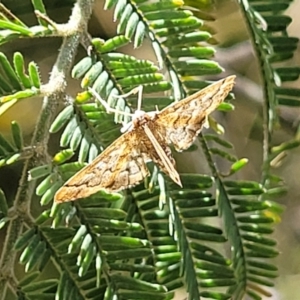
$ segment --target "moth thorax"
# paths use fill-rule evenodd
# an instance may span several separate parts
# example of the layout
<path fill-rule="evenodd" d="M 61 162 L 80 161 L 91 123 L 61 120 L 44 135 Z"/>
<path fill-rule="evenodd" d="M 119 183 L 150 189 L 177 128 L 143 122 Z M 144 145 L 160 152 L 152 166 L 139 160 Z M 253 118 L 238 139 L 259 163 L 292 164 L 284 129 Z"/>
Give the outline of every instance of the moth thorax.
<path fill-rule="evenodd" d="M 134 116 L 132 121 L 135 127 L 136 126 L 141 126 L 145 124 L 151 120 L 151 116 L 146 113 L 145 111 L 137 110 L 136 112 L 135 110 Z"/>

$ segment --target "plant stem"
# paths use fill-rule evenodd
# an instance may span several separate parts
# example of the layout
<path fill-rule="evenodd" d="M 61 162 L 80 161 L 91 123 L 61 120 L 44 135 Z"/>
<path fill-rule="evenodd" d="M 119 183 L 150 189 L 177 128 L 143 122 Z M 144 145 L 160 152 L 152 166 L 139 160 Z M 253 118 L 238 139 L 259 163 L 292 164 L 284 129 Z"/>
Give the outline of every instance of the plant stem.
<path fill-rule="evenodd" d="M 23 229 L 24 219 L 32 218 L 29 211 L 32 197 L 34 196 L 35 182 L 28 182 L 28 171 L 32 168 L 38 165 L 44 160 L 48 158 L 47 150 L 47 146 L 49 138 L 49 129 L 52 122 L 60 101 L 65 97 L 66 80 L 69 74 L 71 68 L 82 36 L 86 29 L 92 10 L 93 0 L 78 0 L 74 5 L 70 19 L 66 26 L 73 29 L 72 34 L 64 38 L 55 64 L 54 64 L 48 84 L 40 88 L 48 95 L 44 97 L 39 119 L 35 128 L 31 144 L 32 149 L 34 149 L 34 155 L 25 161 L 18 189 L 12 210 L 13 215 L 12 220 L 8 226 L 7 232 L 0 263 L 0 295 L 5 294 L 6 285 L 6 281 L 15 282 L 14 274 L 13 274 L 15 258 L 17 253 L 14 249 L 15 242 L 20 235 Z"/>
<path fill-rule="evenodd" d="M 276 102 L 273 87 L 273 81 L 272 83 L 273 74 L 271 66 L 268 58 L 269 56 L 268 52 L 270 47 L 263 37 L 265 33 L 259 29 L 257 25 L 254 21 L 254 12 L 247 0 L 239 0 L 240 4 L 241 12 L 244 14 L 251 38 L 253 42 L 253 46 L 259 60 L 261 67 L 261 73 L 264 80 L 264 91 L 263 120 L 263 155 L 262 176 L 261 181 L 264 186 L 268 187 L 269 183 L 270 167 L 270 157 L 271 139 L 275 120 L 277 116 L 274 116 L 274 103 Z"/>

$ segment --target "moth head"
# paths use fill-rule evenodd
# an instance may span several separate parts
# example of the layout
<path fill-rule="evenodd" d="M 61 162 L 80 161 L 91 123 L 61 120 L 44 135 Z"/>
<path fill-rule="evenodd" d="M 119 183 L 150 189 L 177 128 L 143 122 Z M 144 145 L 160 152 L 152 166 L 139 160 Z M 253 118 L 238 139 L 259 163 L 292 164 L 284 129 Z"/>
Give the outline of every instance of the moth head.
<path fill-rule="evenodd" d="M 141 119 L 145 116 L 146 112 L 141 110 L 137 109 L 134 113 L 132 117 L 133 122 L 135 119 Z"/>
<path fill-rule="evenodd" d="M 141 110 L 136 110 L 132 116 L 132 121 L 126 124 L 123 124 L 123 127 L 121 129 L 121 133 L 126 133 L 124 132 L 130 131 L 134 129 L 134 127 L 141 125 L 141 123 L 143 123 L 144 118 L 146 114 L 147 113 Z"/>
<path fill-rule="evenodd" d="M 141 126 L 145 124 L 151 120 L 153 120 L 153 115 L 150 113 L 140 110 L 136 110 L 132 119 L 132 120 L 134 127 L 136 127 Z"/>

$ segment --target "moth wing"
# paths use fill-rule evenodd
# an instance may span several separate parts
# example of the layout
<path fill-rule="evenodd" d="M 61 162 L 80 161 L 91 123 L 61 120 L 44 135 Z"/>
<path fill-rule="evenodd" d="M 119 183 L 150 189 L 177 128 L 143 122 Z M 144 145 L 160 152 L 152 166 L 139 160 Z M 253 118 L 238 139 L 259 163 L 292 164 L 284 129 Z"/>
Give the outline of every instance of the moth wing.
<path fill-rule="evenodd" d="M 143 143 L 144 145 L 144 155 L 151 160 L 166 174 L 176 183 L 180 186 L 182 186 L 179 174 L 176 170 L 175 165 L 175 161 L 172 154 L 170 147 L 166 144 L 165 140 L 160 135 L 156 135 L 155 130 L 156 132 L 155 123 L 148 123 L 152 129 L 152 131 L 147 125 L 143 126 L 144 131 L 149 139 L 145 139 Z"/>
<path fill-rule="evenodd" d="M 172 143 L 177 151 L 181 151 L 189 148 L 204 125 L 209 114 L 212 113 L 227 96 L 232 89 L 234 84 L 235 76 L 229 76 L 212 84 L 190 96 L 180 101 L 170 105 L 160 112 L 156 114 L 155 125 L 168 144 Z"/>
<path fill-rule="evenodd" d="M 103 189 L 110 192 L 115 192 L 135 185 L 142 181 L 149 173 L 145 163 L 146 155 L 141 152 L 136 132 L 134 130 L 125 133 L 107 148 L 89 164 L 82 169 L 67 181 L 57 192 L 54 198 L 56 202 L 64 202 L 87 197 Z"/>

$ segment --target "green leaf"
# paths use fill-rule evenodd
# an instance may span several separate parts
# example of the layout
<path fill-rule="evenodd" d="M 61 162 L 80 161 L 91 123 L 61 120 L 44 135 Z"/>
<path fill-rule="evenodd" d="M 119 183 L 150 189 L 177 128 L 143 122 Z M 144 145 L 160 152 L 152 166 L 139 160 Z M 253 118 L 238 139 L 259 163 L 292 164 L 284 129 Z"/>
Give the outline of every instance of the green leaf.
<path fill-rule="evenodd" d="M 46 10 L 44 4 L 42 0 L 33 0 L 32 3 L 36 11 L 40 11 L 39 12 L 46 15 Z M 45 27 L 48 27 L 48 22 L 43 19 L 39 17 L 38 18 L 39 24 Z"/>
<path fill-rule="evenodd" d="M 119 283 L 118 284 L 119 288 L 130 289 L 128 290 L 147 291 L 154 291 L 167 292 L 167 290 L 164 286 L 157 284 L 155 284 L 136 279 L 135 278 L 127 277 L 117 274 L 113 274 L 112 277 L 114 281 Z"/>
<path fill-rule="evenodd" d="M 127 25 L 128 20 L 132 14 L 133 12 L 133 7 L 129 2 L 122 10 L 121 14 L 119 18 L 119 23 L 117 27 L 117 33 L 122 33 L 124 32 Z"/>
<path fill-rule="evenodd" d="M 182 4 L 183 6 L 183 1 L 164 1 L 162 2 L 152 2 L 144 4 L 139 5 L 139 9 L 145 13 L 150 12 L 161 11 L 166 10 L 179 8 Z"/>
<path fill-rule="evenodd" d="M 70 120 L 64 130 L 62 134 L 61 133 L 60 142 L 60 146 L 63 147 L 67 147 L 69 144 L 72 138 L 72 136 L 76 128 L 78 128 L 79 124 L 78 118 L 75 114 Z"/>
<path fill-rule="evenodd" d="M 211 34 L 209 32 L 203 31 L 194 31 L 196 32 L 192 32 L 182 35 L 177 35 L 168 37 L 168 38 L 164 43 L 166 46 L 171 47 L 179 47 L 190 44 L 198 43 L 204 41 L 206 41 L 211 38 Z"/>
<path fill-rule="evenodd" d="M 80 266 L 79 271 L 78 273 L 80 277 L 84 276 L 88 270 L 92 263 L 95 256 L 96 247 L 92 244 L 90 244 L 81 263 Z"/>
<path fill-rule="evenodd" d="M 40 92 L 39 91 L 33 88 L 34 89 L 28 89 L 14 93 L 14 94 L 1 97 L 0 100 L 1 103 L 5 103 L 16 99 L 22 99 L 31 97 L 36 95 Z"/>
<path fill-rule="evenodd" d="M 40 237 L 38 235 L 34 235 L 30 240 L 27 247 L 24 249 L 21 255 L 19 260 L 21 264 L 26 264 L 31 258 L 33 254 L 33 250 L 36 248 L 40 241 Z"/>
<path fill-rule="evenodd" d="M 87 217 L 91 218 L 95 217 L 107 219 L 113 218 L 114 219 L 124 219 L 122 218 L 126 217 L 126 212 L 120 209 L 106 208 L 102 207 L 96 208 L 90 207 L 92 208 L 85 208 L 84 211 Z"/>
<path fill-rule="evenodd" d="M 50 130 L 48 130 L 52 133 L 55 133 L 59 131 L 70 119 L 73 116 L 74 112 L 74 108 L 72 105 L 68 105 L 70 106 L 65 107 L 65 109 L 60 112 L 51 125 Z"/>
<path fill-rule="evenodd" d="M 96 80 L 93 85 L 93 89 L 99 94 L 101 94 L 102 91 L 105 87 L 106 86 L 109 79 L 109 74 L 105 71 L 104 70 Z"/>
<path fill-rule="evenodd" d="M 73 150 L 69 149 L 65 149 L 61 151 L 56 154 L 53 158 L 53 162 L 58 165 L 63 163 L 68 160 L 75 154 Z"/>
<path fill-rule="evenodd" d="M 231 175 L 237 172 L 241 169 L 246 165 L 247 165 L 249 160 L 247 158 L 244 158 L 240 159 L 232 164 L 230 168 L 229 175 Z"/>
<path fill-rule="evenodd" d="M 87 71 L 92 67 L 93 61 L 91 57 L 90 56 L 86 56 L 88 57 L 85 57 L 73 67 L 71 74 L 72 78 L 74 78 L 78 79 L 84 76 Z"/>
<path fill-rule="evenodd" d="M 57 173 L 53 173 L 49 175 L 36 187 L 36 195 L 41 196 L 48 190 L 50 189 L 57 180 L 58 179 L 58 175 Z"/>
<path fill-rule="evenodd" d="M 7 159 L 6 162 L 7 165 L 12 164 L 19 160 L 19 159 L 21 156 L 21 154 L 19 153 L 15 153 L 17 154 L 14 154 Z"/>
<path fill-rule="evenodd" d="M 195 60 L 182 61 L 178 61 L 173 64 L 178 68 L 178 72 L 184 76 L 185 72 L 190 72 L 187 74 L 194 75 L 198 75 L 217 74 L 223 71 L 223 70 L 219 65 L 218 63 L 212 61 L 204 60 L 199 60 L 193 59 Z"/>
<path fill-rule="evenodd" d="M 15 152 L 15 149 L 14 148 L 8 140 L 4 138 L 4 137 L 0 132 L 0 148 L 1 148 L 6 152 L 8 153 Z"/>
<path fill-rule="evenodd" d="M 41 84 L 41 81 L 39 72 L 38 67 L 34 62 L 30 62 L 28 66 L 28 70 L 30 79 L 33 86 L 37 88 L 40 88 Z"/>
<path fill-rule="evenodd" d="M 141 46 L 144 39 L 145 34 L 146 30 L 146 27 L 143 21 L 139 21 L 136 27 L 135 35 L 134 40 L 134 48 L 137 48 Z"/>
<path fill-rule="evenodd" d="M 26 274 L 26 277 L 25 275 L 23 279 L 19 281 L 19 285 L 21 288 L 31 284 L 40 274 L 39 272 L 31 272 L 30 274 Z"/>
<path fill-rule="evenodd" d="M 81 141 L 83 137 L 82 135 L 85 130 L 85 124 L 83 122 L 78 124 L 78 128 L 77 126 L 72 134 L 72 136 L 70 142 L 70 146 L 71 150 L 76 151 L 79 146 Z"/>
<path fill-rule="evenodd" d="M 199 59 L 208 58 L 212 57 L 215 53 L 215 50 L 211 47 L 187 47 L 185 48 L 180 48 L 182 49 L 176 48 L 173 50 L 169 50 L 169 55 L 174 58 L 181 57 L 187 57 L 192 56 Z"/>
<path fill-rule="evenodd" d="M 153 21 L 150 23 L 153 28 L 156 29 L 167 28 L 172 27 L 170 28 L 177 27 L 184 27 L 197 26 L 201 27 L 203 24 L 204 23 L 197 18 L 193 16 L 191 16 L 187 18 L 173 19 L 168 20 L 164 19 L 160 19 L 155 21 Z"/>
<path fill-rule="evenodd" d="M 120 1 L 117 0 L 106 0 L 105 3 L 104 9 L 106 10 L 110 9 Z"/>
<path fill-rule="evenodd" d="M 82 163 L 85 162 L 88 155 L 91 142 L 92 138 L 88 130 L 86 130 L 81 142 L 81 143 L 78 156 L 78 161 Z"/>
<path fill-rule="evenodd" d="M 85 88 L 92 85 L 101 73 L 103 70 L 103 63 L 100 61 L 99 61 L 94 64 L 93 65 L 84 75 L 81 82 L 81 87 L 84 88 Z"/>
<path fill-rule="evenodd" d="M 50 289 L 57 286 L 58 283 L 56 279 L 49 279 L 45 280 L 44 278 L 44 280 L 36 282 L 32 282 L 31 284 L 26 286 L 22 288 L 22 291 L 26 293 L 34 292 L 43 291 Z"/>
<path fill-rule="evenodd" d="M 44 223 L 48 220 L 49 220 L 50 216 L 50 211 L 48 210 L 46 210 L 42 212 L 35 220 L 36 225 L 40 225 Z"/>
<path fill-rule="evenodd" d="M 16 32 L 26 36 L 30 36 L 32 35 L 31 30 L 26 27 L 15 24 L 9 21 L 0 20 L 0 28 L 3 29 L 9 29 L 13 31 L 14 32 Z"/>
<path fill-rule="evenodd" d="M 43 195 L 40 201 L 40 203 L 42 206 L 46 205 L 53 199 L 56 192 L 62 185 L 62 182 L 59 180 L 53 183 L 49 189 L 47 189 Z"/>
<path fill-rule="evenodd" d="M 77 231 L 70 244 L 68 249 L 68 253 L 71 253 L 77 249 L 81 243 L 83 238 L 87 231 L 87 229 L 85 225 L 81 225 Z"/>
<path fill-rule="evenodd" d="M 31 88 L 31 82 L 29 77 L 25 72 L 25 66 L 24 59 L 21 53 L 19 52 L 15 52 L 14 55 L 14 66 L 17 75 L 25 89 L 27 89 Z"/>
<path fill-rule="evenodd" d="M 273 154 L 277 154 L 282 152 L 288 150 L 298 147 L 300 145 L 300 141 L 298 140 L 290 140 L 292 141 L 285 142 L 278 146 L 273 147 L 271 150 Z"/>
<path fill-rule="evenodd" d="M 52 165 L 50 164 L 46 164 L 48 165 L 39 166 L 34 168 L 30 170 L 29 169 L 28 179 L 29 181 L 37 179 L 45 176 L 49 174 L 52 170 Z"/>
<path fill-rule="evenodd" d="M 31 256 L 29 260 L 26 264 L 25 268 L 25 272 L 28 272 L 33 269 L 36 264 L 38 263 L 42 256 L 46 248 L 46 243 L 43 241 L 41 241 L 33 250 L 31 254 Z"/>
<path fill-rule="evenodd" d="M 283 15 L 276 15 L 274 16 L 264 16 L 264 18 L 267 23 L 267 30 L 270 32 L 284 31 L 287 27 L 292 21 L 291 17 Z"/>
<path fill-rule="evenodd" d="M 2 53 L 0 53 L 0 64 L 13 89 L 16 90 L 20 90 L 21 88 L 17 75 L 11 65 L 6 56 Z M 1 19 L 0 22 L 1 24 Z"/>
<path fill-rule="evenodd" d="M 138 14 L 134 12 L 130 17 L 126 26 L 125 35 L 128 39 L 132 39 L 133 36 L 135 32 L 137 26 L 140 20 L 139 16 Z"/>
<path fill-rule="evenodd" d="M 23 148 L 23 138 L 21 129 L 19 125 L 16 121 L 12 121 L 11 124 L 12 138 L 13 136 L 14 143 L 17 149 L 20 150 Z"/>
<path fill-rule="evenodd" d="M 1 219 L 3 216 L 7 216 L 8 210 L 7 201 L 4 193 L 1 188 L 0 191 L 0 213 Z"/>
<path fill-rule="evenodd" d="M 123 250 L 115 251 L 111 251 L 107 252 L 106 256 L 107 260 L 113 260 L 113 261 L 121 259 L 123 260 L 132 259 L 147 258 L 152 256 L 152 253 L 150 249 L 146 249 L 140 248 L 138 249 L 130 249 L 125 251 Z"/>
<path fill-rule="evenodd" d="M 108 40 L 102 44 L 100 50 L 98 47 L 97 49 L 99 52 L 104 53 L 108 53 L 119 48 L 128 44 L 130 40 L 129 41 L 129 37 L 122 35 L 118 35 Z"/>

